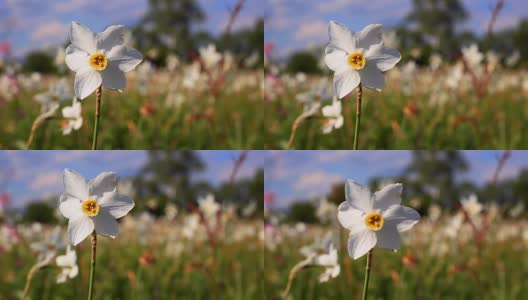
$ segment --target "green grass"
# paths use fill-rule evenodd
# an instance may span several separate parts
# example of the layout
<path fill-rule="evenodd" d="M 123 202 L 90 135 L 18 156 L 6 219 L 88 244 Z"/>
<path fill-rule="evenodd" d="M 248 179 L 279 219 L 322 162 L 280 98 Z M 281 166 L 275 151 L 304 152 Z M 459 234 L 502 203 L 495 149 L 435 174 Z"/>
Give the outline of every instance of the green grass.
<path fill-rule="evenodd" d="M 484 149 L 528 149 L 528 135 L 523 128 L 528 128 L 528 95 L 518 87 L 491 93 L 478 99 L 471 90 L 465 93 L 451 94 L 448 102 L 440 106 L 429 105 L 431 93 L 418 91 L 408 97 L 393 85 L 389 85 L 381 92 L 363 89 L 362 117 L 360 130 L 359 149 Z M 343 127 L 326 135 L 321 132 L 322 114 L 305 121 L 298 128 L 292 149 L 353 149 L 356 106 L 355 91 L 343 100 L 343 114 L 345 121 Z M 266 109 L 267 138 L 265 148 L 286 149 L 293 122 L 302 111 L 302 104 L 295 100 L 295 94 L 303 92 L 307 89 L 301 87 L 288 89 L 285 94 L 275 100 L 268 103 Z M 409 102 L 415 103 L 419 113 L 411 117 L 404 114 L 404 109 Z"/>
<path fill-rule="evenodd" d="M 397 253 L 375 247 L 368 293 L 368 299 L 487 299 L 501 300 L 524 299 L 528 289 L 525 283 L 528 275 L 528 258 L 525 254 L 527 243 L 521 239 L 510 239 L 503 242 L 487 242 L 480 254 L 472 240 L 450 244 L 449 254 L 434 257 L 428 250 L 436 244 L 421 242 L 403 245 Z M 324 270 L 319 267 L 304 269 L 295 277 L 288 299 L 360 299 L 362 294 L 366 255 L 356 260 L 351 259 L 347 254 L 346 245 L 347 236 L 343 231 L 342 242 L 338 252 L 341 271 L 339 276 L 325 283 L 318 283 L 318 276 Z M 267 299 L 283 299 L 281 294 L 286 286 L 290 269 L 304 257 L 299 253 L 300 247 L 311 244 L 309 231 L 300 237 L 288 239 L 275 251 L 266 250 L 265 254 Z M 408 266 L 403 263 L 403 256 L 411 254 L 416 255 L 417 263 L 413 266 Z M 465 271 L 453 272 L 454 266 L 468 266 Z M 436 228 L 439 232 L 443 228 Z"/>
<path fill-rule="evenodd" d="M 121 232 L 115 240 L 99 236 L 98 241 L 94 293 L 94 299 L 236 299 L 240 300 L 251 299 L 262 299 L 264 294 L 262 276 L 264 268 L 262 256 L 262 244 L 256 235 L 238 242 L 219 241 L 216 248 L 211 248 L 206 241 L 191 241 L 178 238 L 184 245 L 183 253 L 178 257 L 169 256 L 165 251 L 169 234 L 173 237 L 182 226 L 176 223 L 170 224 L 166 222 L 162 224 L 155 224 L 142 236 L 149 240 L 145 243 L 140 243 L 138 233 L 130 230 L 124 231 L 121 224 Z M 79 267 L 79 276 L 62 284 L 57 284 L 55 280 L 59 270 L 55 265 L 37 272 L 32 282 L 29 295 L 30 299 L 48 300 L 73 299 L 83 299 L 87 297 L 90 266 L 90 239 L 88 238 L 76 247 Z M 36 261 L 36 254 L 29 249 L 29 242 L 22 242 L 1 256 L 2 274 L 0 278 L 0 299 L 19 299 L 25 284 L 28 271 Z M 153 264 L 144 268 L 139 262 L 139 258 L 145 253 L 150 253 L 154 258 Z M 236 226 L 251 226 L 257 230 L 260 223 L 243 221 Z M 58 253 L 63 255 L 64 249 Z"/>
<path fill-rule="evenodd" d="M 264 119 L 261 106 L 262 100 L 260 86 L 248 87 L 236 92 L 228 86 L 215 100 L 207 89 L 201 92 L 183 93 L 186 100 L 180 108 L 170 108 L 165 105 L 166 92 L 159 92 L 167 87 L 154 81 L 149 86 L 150 95 L 142 96 L 132 87 L 121 94 L 103 89 L 98 149 L 260 149 L 263 144 L 262 130 Z M 33 122 L 40 112 L 39 104 L 33 100 L 34 95 L 45 90 L 24 91 L 11 101 L 4 103 L 0 110 L 0 118 L 3 124 L 0 128 L 0 149 L 20 149 L 25 147 Z M 91 149 L 95 115 L 95 93 L 82 101 L 83 115 L 83 127 L 68 136 L 63 136 L 60 130 L 60 120 L 61 114 L 59 109 L 56 119 L 49 120 L 37 129 L 31 149 Z M 154 110 L 153 115 L 146 117 L 142 116 L 140 109 L 144 102 L 152 103 Z M 245 72 L 237 76 L 258 76 L 257 72 Z M 71 101 L 67 101 L 64 105 L 71 105 Z"/>

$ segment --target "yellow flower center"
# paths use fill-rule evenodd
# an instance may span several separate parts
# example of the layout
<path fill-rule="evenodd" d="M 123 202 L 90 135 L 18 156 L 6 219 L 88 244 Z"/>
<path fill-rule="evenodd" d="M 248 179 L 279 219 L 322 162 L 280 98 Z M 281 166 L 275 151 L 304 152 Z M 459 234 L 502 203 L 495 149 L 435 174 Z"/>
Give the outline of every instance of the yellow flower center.
<path fill-rule="evenodd" d="M 91 55 L 89 59 L 89 62 L 92 68 L 99 71 L 103 70 L 107 67 L 108 61 L 105 55 L 101 53 L 95 53 Z"/>
<path fill-rule="evenodd" d="M 372 230 L 376 231 L 380 230 L 383 226 L 384 222 L 384 220 L 381 214 L 375 211 L 366 215 L 365 219 L 365 223 L 368 228 Z"/>
<path fill-rule="evenodd" d="M 96 200 L 90 199 L 88 199 L 81 204 L 81 206 L 83 213 L 90 217 L 93 217 L 97 215 L 99 211 L 100 207 Z"/>
<path fill-rule="evenodd" d="M 347 60 L 350 66 L 354 69 L 358 70 L 362 69 L 365 65 L 366 63 L 366 59 L 362 52 L 354 52 L 350 54 L 349 54 L 347 58 Z"/>

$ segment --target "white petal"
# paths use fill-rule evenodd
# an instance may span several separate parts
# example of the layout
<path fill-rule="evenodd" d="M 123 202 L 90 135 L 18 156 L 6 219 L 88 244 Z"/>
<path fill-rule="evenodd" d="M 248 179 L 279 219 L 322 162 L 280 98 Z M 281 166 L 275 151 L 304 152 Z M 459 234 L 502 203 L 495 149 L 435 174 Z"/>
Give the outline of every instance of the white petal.
<path fill-rule="evenodd" d="M 93 179 L 89 181 L 89 194 L 94 196 L 103 197 L 104 193 L 111 192 L 115 192 L 117 184 L 117 177 L 116 173 L 112 172 L 103 172 Z"/>
<path fill-rule="evenodd" d="M 383 212 L 383 217 L 388 224 L 394 224 L 399 232 L 406 231 L 410 229 L 420 220 L 420 216 L 418 212 L 412 208 L 399 205 L 393 205 Z"/>
<path fill-rule="evenodd" d="M 343 116 L 338 116 L 336 120 L 335 121 L 334 127 L 337 129 L 341 128 L 343 126 L 344 120 Z"/>
<path fill-rule="evenodd" d="M 334 91 L 338 98 L 341 99 L 346 96 L 355 88 L 359 85 L 360 81 L 360 76 L 357 71 L 354 70 L 345 66 L 335 73 L 333 85 L 334 85 Z"/>
<path fill-rule="evenodd" d="M 122 25 L 113 25 L 108 27 L 101 33 L 97 34 L 97 49 L 102 50 L 110 51 L 114 46 L 120 45 L 124 43 L 124 35 L 126 32 L 126 27 Z"/>
<path fill-rule="evenodd" d="M 77 73 L 76 73 L 74 86 L 76 95 L 81 100 L 87 97 L 93 93 L 102 83 L 102 79 L 100 74 L 96 71 L 90 68 L 86 68 Z"/>
<path fill-rule="evenodd" d="M 364 217 L 363 217 L 365 213 L 361 210 L 358 209 L 351 206 L 348 201 L 339 204 L 337 216 L 339 221 L 343 227 L 347 229 L 355 232 L 358 230 L 362 231 L 367 228 L 364 221 Z"/>
<path fill-rule="evenodd" d="M 345 188 L 346 199 L 349 205 L 354 208 L 358 209 L 366 213 L 370 213 L 373 209 L 373 205 L 370 191 L 368 188 L 361 185 L 352 180 L 347 180 Z"/>
<path fill-rule="evenodd" d="M 75 219 L 70 219 L 68 226 L 68 232 L 70 240 L 75 247 L 77 245 L 93 232 L 94 228 L 94 224 L 91 218 L 83 215 Z"/>
<path fill-rule="evenodd" d="M 74 265 L 71 269 L 68 275 L 71 278 L 75 278 L 78 274 L 78 265 Z"/>
<path fill-rule="evenodd" d="M 95 33 L 85 26 L 77 22 L 72 22 L 70 25 L 70 39 L 72 44 L 77 48 L 86 52 L 90 54 L 96 52 L 97 48 L 97 41 Z"/>
<path fill-rule="evenodd" d="M 332 132 L 333 128 L 333 126 L 331 122 L 326 123 L 328 124 L 323 125 L 322 129 L 322 133 L 324 134 L 328 134 Z"/>
<path fill-rule="evenodd" d="M 143 59 L 142 55 L 137 50 L 120 45 L 115 47 L 111 49 L 107 56 L 110 64 L 116 64 L 120 70 L 124 72 L 128 72 L 134 69 Z"/>
<path fill-rule="evenodd" d="M 89 196 L 88 189 L 88 183 L 81 175 L 74 171 L 69 169 L 65 169 L 63 173 L 64 190 L 64 194 L 71 196 L 81 201 L 87 200 Z"/>
<path fill-rule="evenodd" d="M 62 215 L 68 219 L 75 219 L 83 214 L 81 208 L 81 200 L 78 199 L 70 196 L 66 194 L 62 194 L 60 198 L 59 210 L 61 211 Z"/>
<path fill-rule="evenodd" d="M 370 64 L 370 66 L 367 62 L 367 65 L 361 70 L 359 72 L 363 86 L 380 91 L 384 86 L 384 76 L 382 72 L 376 68 L 374 64 Z"/>
<path fill-rule="evenodd" d="M 366 51 L 365 56 L 368 64 L 373 62 L 380 71 L 384 72 L 388 70 L 393 68 L 401 59 L 401 54 L 395 49 L 388 47 L 383 46 L 383 44 L 378 44 L 372 46 Z"/>
<path fill-rule="evenodd" d="M 96 233 L 102 235 L 114 238 L 117 236 L 119 230 L 118 228 L 118 224 L 114 217 L 107 211 L 103 207 L 99 212 L 93 219 L 95 226 Z"/>
<path fill-rule="evenodd" d="M 380 231 L 376 231 L 377 241 L 377 247 L 388 249 L 399 249 L 401 242 L 400 235 L 395 225 L 389 224 L 384 224 Z"/>
<path fill-rule="evenodd" d="M 78 118 L 74 121 L 73 125 L 73 129 L 78 130 L 82 127 L 83 123 L 83 119 L 82 118 Z"/>
<path fill-rule="evenodd" d="M 330 21 L 329 26 L 329 32 L 330 40 L 329 47 L 335 49 L 339 49 L 347 53 L 351 53 L 356 47 L 356 40 L 354 36 L 354 33 L 344 26 L 344 25 L 334 21 Z"/>
<path fill-rule="evenodd" d="M 76 116 L 76 112 L 74 107 L 72 106 L 67 106 L 62 109 L 62 114 L 64 118 L 75 118 Z"/>
<path fill-rule="evenodd" d="M 108 66 L 105 70 L 101 72 L 103 87 L 120 91 L 124 90 L 126 86 L 126 78 L 124 72 L 120 70 L 117 66 L 118 65 L 111 65 L 113 66 Z"/>
<path fill-rule="evenodd" d="M 393 205 L 399 205 L 401 202 L 402 184 L 398 183 L 394 184 L 390 184 L 385 186 L 380 190 L 374 193 L 374 197 L 373 204 L 374 209 L 378 209 L 383 212 Z"/>
<path fill-rule="evenodd" d="M 371 46 L 375 44 L 380 44 L 382 41 L 382 32 L 383 26 L 380 24 L 371 24 L 362 29 L 356 36 L 357 42 L 357 47 L 360 48 L 367 49 Z"/>
<path fill-rule="evenodd" d="M 326 53 L 324 58 L 326 64 L 331 70 L 336 71 L 342 66 L 347 64 L 346 57 L 347 57 L 347 53 L 341 50 L 337 50 Z"/>
<path fill-rule="evenodd" d="M 89 67 L 89 55 L 88 53 L 77 48 L 73 45 L 69 45 L 66 49 L 65 54 L 65 62 L 66 64 L 72 71 L 77 72 L 85 68 Z"/>
<path fill-rule="evenodd" d="M 352 258 L 356 259 L 364 255 L 376 245 L 377 239 L 376 234 L 372 231 L 367 229 L 357 234 L 350 234 L 348 242 L 348 253 Z"/>
<path fill-rule="evenodd" d="M 322 109 L 323 116 L 328 117 L 336 117 L 340 115 L 342 107 L 341 106 L 341 102 L 337 101 L 330 105 L 324 106 Z"/>
<path fill-rule="evenodd" d="M 116 219 L 118 219 L 126 215 L 135 205 L 134 201 L 125 195 L 119 194 L 115 192 L 105 193 L 103 197 L 99 202 L 99 205 L 104 208 Z"/>

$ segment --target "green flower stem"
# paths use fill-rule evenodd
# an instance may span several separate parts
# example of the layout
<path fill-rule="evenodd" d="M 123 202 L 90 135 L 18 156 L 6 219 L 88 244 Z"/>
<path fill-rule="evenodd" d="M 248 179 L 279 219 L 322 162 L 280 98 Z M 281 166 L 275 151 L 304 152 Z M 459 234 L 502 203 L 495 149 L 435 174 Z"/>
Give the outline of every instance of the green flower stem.
<path fill-rule="evenodd" d="M 94 279 L 96 260 L 96 251 L 97 239 L 96 232 L 95 229 L 92 233 L 91 238 L 92 251 L 91 252 L 91 261 L 90 278 L 88 294 L 88 300 L 92 300 L 93 298 L 93 293 Z"/>
<path fill-rule="evenodd" d="M 371 264 L 373 252 L 373 249 L 372 249 L 368 252 L 367 257 L 367 259 L 365 272 L 365 276 L 364 283 L 362 300 L 366 300 L 367 299 L 368 289 L 369 280 L 370 276 Z"/>
<path fill-rule="evenodd" d="M 362 85 L 360 82 L 359 84 L 356 91 L 356 118 L 355 127 L 353 150 L 358 150 L 359 132 L 361 116 L 361 111 L 362 91 Z"/>
<path fill-rule="evenodd" d="M 96 93 L 96 102 L 95 121 L 94 132 L 93 137 L 92 150 L 96 150 L 97 148 L 98 132 L 99 128 L 99 124 L 100 110 L 102 94 L 102 86 L 101 86 L 97 88 Z"/>

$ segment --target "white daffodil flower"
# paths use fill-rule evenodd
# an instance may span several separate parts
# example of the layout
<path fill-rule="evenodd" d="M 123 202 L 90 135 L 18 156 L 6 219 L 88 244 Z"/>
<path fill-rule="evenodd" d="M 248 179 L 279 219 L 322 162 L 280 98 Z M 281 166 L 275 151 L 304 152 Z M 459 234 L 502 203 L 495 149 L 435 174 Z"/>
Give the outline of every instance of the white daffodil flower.
<path fill-rule="evenodd" d="M 49 91 L 35 95 L 34 99 L 41 104 L 41 114 L 55 110 L 59 107 L 61 102 L 72 98 L 72 94 L 70 86 L 66 79 L 62 79 L 55 84 L 51 85 Z"/>
<path fill-rule="evenodd" d="M 142 55 L 135 49 L 129 48 L 124 45 L 124 35 L 127 29 L 122 25 L 113 25 L 109 27 L 102 32 L 97 34 L 93 32 L 88 28 L 77 22 L 72 22 L 69 31 L 70 39 L 72 44 L 67 47 L 65 61 L 69 68 L 76 73 L 74 88 L 77 97 L 82 100 L 94 92 L 99 86 L 120 91 L 126 87 L 126 79 L 124 73 L 133 70 L 143 59 Z"/>
<path fill-rule="evenodd" d="M 413 227 L 420 219 L 420 215 L 414 209 L 400 205 L 401 199 L 402 185 L 398 183 L 385 186 L 380 190 L 372 194 L 369 189 L 360 185 L 352 180 L 347 180 L 345 189 L 346 193 L 346 201 L 340 204 L 338 208 L 338 219 L 342 226 L 349 230 L 348 249 L 349 255 L 355 259 L 360 257 L 376 246 L 387 249 L 399 249 L 401 242 L 399 232 L 407 231 Z"/>
<path fill-rule="evenodd" d="M 61 272 L 57 275 L 57 283 L 64 283 L 69 278 L 71 279 L 76 277 L 78 274 L 77 256 L 75 250 L 72 249 L 70 245 L 69 247 L 68 245 L 66 254 L 64 255 L 57 256 L 56 261 L 57 266 L 61 268 Z"/>
<path fill-rule="evenodd" d="M 326 118 L 323 122 L 323 126 L 322 130 L 324 134 L 331 133 L 334 128 L 338 129 L 342 127 L 344 122 L 344 119 L 342 115 L 342 105 L 340 101 L 335 101 L 330 105 L 326 106 L 322 108 L 322 115 Z"/>
<path fill-rule="evenodd" d="M 82 126 L 83 123 L 81 103 L 77 101 L 76 97 L 74 97 L 72 106 L 64 107 L 62 110 L 62 114 L 64 118 L 61 124 L 61 127 L 63 135 L 68 135 L 74 130 L 79 130 Z"/>
<path fill-rule="evenodd" d="M 400 53 L 395 49 L 384 46 L 382 40 L 382 24 L 375 24 L 369 25 L 362 29 L 358 34 L 351 31 L 343 25 L 332 20 L 329 24 L 329 29 L 330 41 L 325 50 L 325 61 L 327 66 L 335 72 L 334 77 L 334 91 L 340 100 L 347 95 L 361 83 L 366 87 L 379 90 L 383 89 L 384 83 L 384 77 L 383 72 L 387 71 L 392 68 L 400 61 L 401 57 Z"/>
<path fill-rule="evenodd" d="M 98 175 L 95 179 L 88 181 L 79 174 L 72 170 L 65 169 L 63 174 L 64 186 L 64 193 L 61 195 L 59 209 L 64 216 L 69 219 L 68 228 L 68 232 L 71 243 L 76 246 L 95 230 L 97 234 L 115 238 L 118 233 L 118 224 L 116 220 L 126 215 L 135 205 L 134 201 L 127 196 L 116 193 L 117 178 L 116 173 L 110 172 L 104 172 Z"/>

